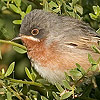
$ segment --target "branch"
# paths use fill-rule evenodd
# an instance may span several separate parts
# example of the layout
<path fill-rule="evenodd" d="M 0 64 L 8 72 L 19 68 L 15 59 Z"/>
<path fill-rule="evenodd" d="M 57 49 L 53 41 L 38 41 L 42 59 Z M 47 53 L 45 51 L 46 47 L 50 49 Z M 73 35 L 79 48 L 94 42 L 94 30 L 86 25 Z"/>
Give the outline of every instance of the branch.
<path fill-rule="evenodd" d="M 14 46 L 16 46 L 25 50 L 27 50 L 25 46 L 22 45 L 11 41 L 1 40 L 0 39 L 0 43 L 5 43 L 10 44 Z"/>

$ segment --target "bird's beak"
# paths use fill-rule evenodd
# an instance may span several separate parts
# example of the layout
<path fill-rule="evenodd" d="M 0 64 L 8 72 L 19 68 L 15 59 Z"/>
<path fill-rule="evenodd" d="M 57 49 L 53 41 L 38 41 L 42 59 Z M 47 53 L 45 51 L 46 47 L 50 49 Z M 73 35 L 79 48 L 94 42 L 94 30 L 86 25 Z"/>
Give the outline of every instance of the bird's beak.
<path fill-rule="evenodd" d="M 39 42 L 40 42 L 40 40 L 31 36 L 27 36 L 22 34 L 19 34 L 19 36 L 12 39 L 11 41 L 20 40 L 24 40 L 25 39 L 34 41 Z"/>

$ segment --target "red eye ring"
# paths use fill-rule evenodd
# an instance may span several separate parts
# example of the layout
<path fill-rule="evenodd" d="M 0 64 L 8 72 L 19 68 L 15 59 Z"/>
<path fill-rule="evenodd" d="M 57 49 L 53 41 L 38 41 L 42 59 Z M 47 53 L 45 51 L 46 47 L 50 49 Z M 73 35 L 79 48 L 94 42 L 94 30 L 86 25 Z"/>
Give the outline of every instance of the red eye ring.
<path fill-rule="evenodd" d="M 31 32 L 32 35 L 37 35 L 39 32 L 39 30 L 37 29 L 33 29 Z"/>

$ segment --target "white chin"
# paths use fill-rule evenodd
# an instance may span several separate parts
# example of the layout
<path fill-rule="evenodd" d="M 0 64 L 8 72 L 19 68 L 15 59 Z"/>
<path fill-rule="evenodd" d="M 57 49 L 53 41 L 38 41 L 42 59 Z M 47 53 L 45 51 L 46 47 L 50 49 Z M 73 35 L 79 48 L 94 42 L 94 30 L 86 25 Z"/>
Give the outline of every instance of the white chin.
<path fill-rule="evenodd" d="M 22 36 L 22 38 L 24 38 L 29 39 L 33 41 L 40 42 L 40 40 L 31 36 Z"/>

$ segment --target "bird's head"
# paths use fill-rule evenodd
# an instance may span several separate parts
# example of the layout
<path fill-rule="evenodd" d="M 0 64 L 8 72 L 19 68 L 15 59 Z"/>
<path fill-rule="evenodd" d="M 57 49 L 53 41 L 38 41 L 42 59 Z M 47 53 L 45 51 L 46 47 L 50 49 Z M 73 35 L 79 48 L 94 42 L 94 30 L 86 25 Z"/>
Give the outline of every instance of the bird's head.
<path fill-rule="evenodd" d="M 39 41 L 46 39 L 50 41 L 48 43 L 52 41 L 52 38 L 55 37 L 51 35 L 54 35 L 56 31 L 54 31 L 54 23 L 56 23 L 56 17 L 59 17 L 55 14 L 52 14 L 52 13 L 41 10 L 36 9 L 30 12 L 30 13 L 25 16 L 22 22 L 20 30 L 20 35 L 19 35 L 21 39 L 23 42 L 28 42 L 26 43 L 32 42 L 32 41 L 36 43 L 37 42 L 41 42 Z"/>

